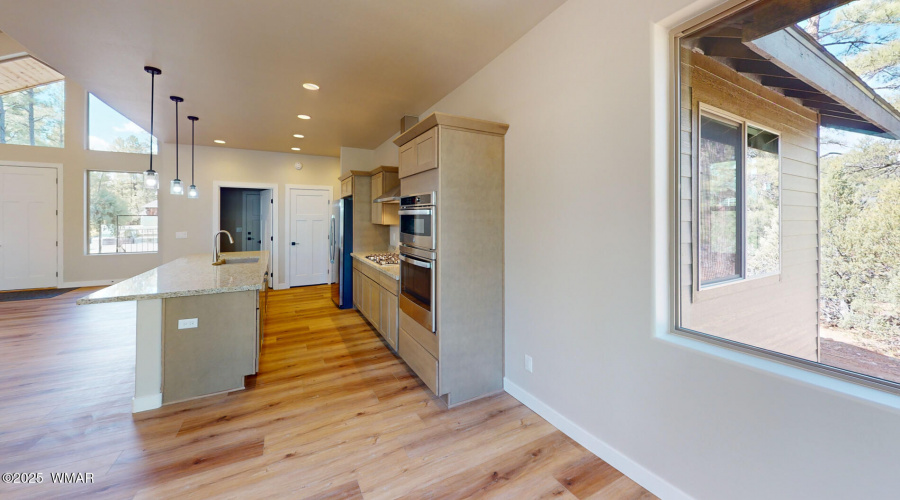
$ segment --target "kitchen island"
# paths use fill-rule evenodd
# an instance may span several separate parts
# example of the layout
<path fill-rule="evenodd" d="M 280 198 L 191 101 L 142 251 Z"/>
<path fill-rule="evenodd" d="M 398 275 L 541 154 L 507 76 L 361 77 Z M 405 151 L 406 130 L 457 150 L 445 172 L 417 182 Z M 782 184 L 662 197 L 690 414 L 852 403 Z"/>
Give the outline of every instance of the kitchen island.
<path fill-rule="evenodd" d="M 256 373 L 258 369 L 259 348 L 262 341 L 262 315 L 265 309 L 269 255 L 267 251 L 223 253 L 225 264 L 213 266 L 212 254 L 200 254 L 183 257 L 79 299 L 77 305 L 130 301 L 136 301 L 137 307 L 134 412 L 149 410 L 170 403 L 243 388 L 245 376 Z"/>

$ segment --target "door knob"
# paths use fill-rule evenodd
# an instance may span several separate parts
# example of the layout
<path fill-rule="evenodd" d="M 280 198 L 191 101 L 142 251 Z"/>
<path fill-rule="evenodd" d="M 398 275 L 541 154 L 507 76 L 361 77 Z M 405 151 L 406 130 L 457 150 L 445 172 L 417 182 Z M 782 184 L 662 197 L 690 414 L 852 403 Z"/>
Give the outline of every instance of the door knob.
<path fill-rule="evenodd" d="M 291 245 L 294 246 L 296 245 L 296 242 L 291 242 Z"/>

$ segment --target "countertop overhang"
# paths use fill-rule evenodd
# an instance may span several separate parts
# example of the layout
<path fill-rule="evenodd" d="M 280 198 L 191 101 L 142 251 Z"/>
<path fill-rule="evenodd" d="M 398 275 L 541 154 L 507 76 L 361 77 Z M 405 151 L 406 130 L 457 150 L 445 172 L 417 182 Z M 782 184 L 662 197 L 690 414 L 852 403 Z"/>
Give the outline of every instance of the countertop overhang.
<path fill-rule="evenodd" d="M 225 259 L 242 259 L 259 257 L 259 261 L 250 263 L 236 263 L 212 266 L 212 254 L 196 254 L 180 258 L 141 274 L 100 290 L 77 300 L 77 305 L 156 299 L 246 291 L 261 290 L 263 280 L 268 270 L 269 251 L 259 251 L 257 252 L 229 252 L 220 254 Z"/>

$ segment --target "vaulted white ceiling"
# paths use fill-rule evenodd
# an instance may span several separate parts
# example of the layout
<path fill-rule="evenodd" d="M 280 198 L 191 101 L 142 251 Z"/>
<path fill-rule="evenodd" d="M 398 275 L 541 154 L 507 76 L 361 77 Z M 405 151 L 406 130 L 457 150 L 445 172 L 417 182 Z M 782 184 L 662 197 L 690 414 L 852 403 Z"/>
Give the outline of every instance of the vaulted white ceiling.
<path fill-rule="evenodd" d="M 157 78 L 156 135 L 166 142 L 174 142 L 174 106 L 168 95 L 184 97 L 179 116 L 198 115 L 197 144 L 213 145 L 213 139 L 227 140 L 226 147 L 285 152 L 300 146 L 305 154 L 338 156 L 340 147 L 374 148 L 398 130 L 400 116 L 421 113 L 479 70 L 565 1 L 557 0 L 85 0 L 0 0 L 0 28 L 38 57 L 144 127 L 149 127 L 150 76 L 141 69 L 147 64 L 159 67 L 163 74 Z M 302 89 L 304 81 L 320 85 L 318 92 Z M 191 142 L 183 122 L 181 143 Z M 309 114 L 312 120 L 298 120 L 297 114 Z M 306 135 L 304 139 L 292 138 L 295 133 Z"/>

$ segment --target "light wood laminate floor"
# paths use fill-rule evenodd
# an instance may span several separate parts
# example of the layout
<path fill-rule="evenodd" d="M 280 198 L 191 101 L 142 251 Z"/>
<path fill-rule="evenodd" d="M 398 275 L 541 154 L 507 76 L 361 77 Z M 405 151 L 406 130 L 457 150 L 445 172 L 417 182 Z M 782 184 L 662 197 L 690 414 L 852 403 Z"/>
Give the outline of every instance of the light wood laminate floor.
<path fill-rule="evenodd" d="M 43 484 L 0 484 L 1 498 L 367 498 L 654 498 L 647 491 L 567 437 L 506 393 L 448 410 L 386 346 L 355 310 L 340 311 L 331 304 L 329 287 L 321 286 L 271 292 L 259 375 L 248 379 L 247 389 L 165 407 L 135 415 L 131 413 L 135 343 L 134 302 L 75 307 L 75 299 L 94 290 L 81 289 L 50 299 L 0 303 L 0 472 L 43 472 Z M 93 473 L 94 484 L 51 484 L 51 472 Z"/>

